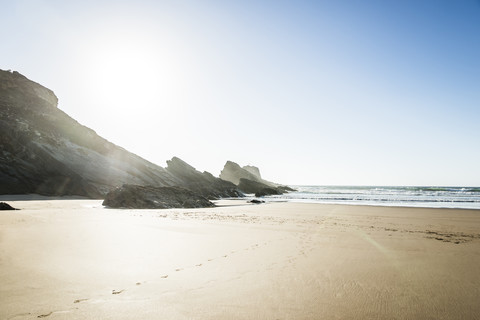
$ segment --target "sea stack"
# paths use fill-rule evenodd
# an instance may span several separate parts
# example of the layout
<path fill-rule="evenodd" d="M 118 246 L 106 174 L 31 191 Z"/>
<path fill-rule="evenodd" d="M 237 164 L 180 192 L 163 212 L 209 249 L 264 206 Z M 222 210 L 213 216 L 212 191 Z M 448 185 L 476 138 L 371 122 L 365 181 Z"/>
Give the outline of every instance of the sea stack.
<path fill-rule="evenodd" d="M 262 179 L 259 168 L 254 166 L 249 165 L 242 167 L 236 163 L 228 160 L 220 174 L 220 178 L 234 183 L 242 192 L 249 194 L 254 194 L 259 197 L 269 195 L 279 195 L 285 192 L 294 191 L 292 188 Z"/>

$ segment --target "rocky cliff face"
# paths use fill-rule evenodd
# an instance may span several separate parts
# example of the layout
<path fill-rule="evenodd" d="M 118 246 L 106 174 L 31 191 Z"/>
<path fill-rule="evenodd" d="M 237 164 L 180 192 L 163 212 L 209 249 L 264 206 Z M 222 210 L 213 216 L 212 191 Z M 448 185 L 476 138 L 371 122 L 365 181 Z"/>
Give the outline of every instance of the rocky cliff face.
<path fill-rule="evenodd" d="M 246 166 L 242 167 L 236 163 L 231 161 L 227 161 L 223 169 L 220 174 L 220 178 L 224 180 L 229 181 L 237 185 L 240 183 L 240 179 L 245 179 L 261 183 L 265 185 L 273 187 L 278 185 L 268 181 L 261 178 L 260 172 L 258 168 L 253 166 Z"/>
<path fill-rule="evenodd" d="M 224 180 L 229 181 L 236 185 L 240 184 L 239 183 L 241 178 L 264 183 L 266 184 L 260 176 L 259 170 L 255 167 L 259 174 L 252 173 L 253 169 L 246 169 L 244 166 L 243 168 L 236 163 L 231 161 L 227 161 L 223 169 L 220 174 L 220 178 Z M 249 168 L 255 168 L 250 166 L 246 166 Z"/>
<path fill-rule="evenodd" d="M 259 179 L 263 179 L 261 177 L 259 168 L 254 166 L 248 165 L 246 166 L 244 166 L 241 168 L 249 172 Z"/>
<path fill-rule="evenodd" d="M 294 191 L 292 188 L 268 181 L 261 178 L 260 171 L 256 166 L 247 166 L 241 167 L 236 163 L 228 160 L 220 174 L 220 178 L 231 182 L 237 186 L 240 191 L 247 193 L 252 193 L 258 196 L 281 194 L 285 192 Z"/>
<path fill-rule="evenodd" d="M 223 188 L 229 190 L 235 186 L 223 184 L 221 180 L 206 173 L 200 173 L 174 158 L 169 171 L 145 160 L 102 138 L 92 130 L 82 125 L 57 108 L 57 98 L 52 91 L 28 79 L 19 73 L 0 70 L 0 194 L 22 194 L 35 193 L 45 195 L 76 195 L 94 198 L 102 198 L 109 191 L 124 184 L 129 184 L 160 187 L 169 186 L 181 186 L 202 189 L 202 182 L 214 187 L 209 196 L 225 194 Z"/>
<path fill-rule="evenodd" d="M 200 172 L 182 160 L 174 156 L 171 160 L 167 161 L 167 171 L 180 180 L 178 185 L 193 191 L 209 199 L 214 199 L 222 197 L 234 197 L 243 196 L 243 194 L 239 192 L 233 183 L 215 177 L 211 174 L 207 172 Z"/>

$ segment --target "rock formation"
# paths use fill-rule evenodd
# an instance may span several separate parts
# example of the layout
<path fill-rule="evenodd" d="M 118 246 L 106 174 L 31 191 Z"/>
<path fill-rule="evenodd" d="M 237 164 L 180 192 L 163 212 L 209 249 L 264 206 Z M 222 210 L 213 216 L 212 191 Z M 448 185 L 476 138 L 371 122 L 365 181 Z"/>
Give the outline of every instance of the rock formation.
<path fill-rule="evenodd" d="M 150 198 L 155 199 L 153 191 L 157 188 L 178 186 L 189 190 L 200 196 L 212 199 L 223 197 L 236 197 L 244 195 L 237 188 L 241 178 L 247 179 L 258 183 L 254 193 L 270 189 L 283 190 L 281 186 L 262 179 L 258 168 L 251 166 L 241 168 L 238 164 L 228 161 L 219 179 L 207 172 L 200 172 L 180 159 L 175 157 L 168 161 L 166 169 L 152 163 L 100 137 L 92 130 L 82 125 L 57 108 L 58 100 L 53 91 L 28 79 L 20 73 L 0 70 L 0 194 L 27 194 L 32 193 L 50 196 L 76 195 L 91 198 L 103 198 L 108 192 L 125 184 L 138 187 L 124 187 L 124 196 L 129 197 L 142 191 L 147 192 L 146 199 L 138 201 L 140 206 L 146 206 Z M 164 195 L 174 189 L 162 189 Z M 182 201 L 189 205 L 193 204 Z"/>
<path fill-rule="evenodd" d="M 215 177 L 211 174 L 207 172 L 200 172 L 182 160 L 174 156 L 171 160 L 167 161 L 167 166 L 166 170 L 179 180 L 178 186 L 180 186 L 193 191 L 209 199 L 217 199 L 223 197 L 238 197 L 243 195 L 233 183 Z"/>
<path fill-rule="evenodd" d="M 0 202 L 0 210 L 19 210 L 17 209 L 16 209 L 10 206 L 9 204 L 4 202 Z"/>
<path fill-rule="evenodd" d="M 193 208 L 214 207 L 215 205 L 207 199 L 189 190 L 177 187 L 158 187 L 131 185 L 124 185 L 113 190 L 106 195 L 103 205 L 113 208 L 157 209 L 180 208 Z"/>
<path fill-rule="evenodd" d="M 131 153 L 100 137 L 92 130 L 82 125 L 57 108 L 57 98 L 52 91 L 28 79 L 19 73 L 0 70 L 0 194 L 16 194 L 35 193 L 45 195 L 76 195 L 94 198 L 101 198 L 111 189 L 126 183 L 143 185 L 164 186 L 176 185 L 179 181 L 166 170 Z"/>
<path fill-rule="evenodd" d="M 74 195 L 96 198 L 102 198 L 111 190 L 124 184 L 128 184 L 158 187 L 179 186 L 192 189 L 210 198 L 239 195 L 236 186 L 206 173 L 200 173 L 176 157 L 169 162 L 169 171 L 152 163 L 98 136 L 94 131 L 82 125 L 57 108 L 58 99 L 52 91 L 28 79 L 19 73 L 0 70 L 0 194 L 24 194 L 33 193 L 51 196 Z"/>
<path fill-rule="evenodd" d="M 254 181 L 263 182 L 259 174 L 258 176 L 246 169 L 241 167 L 236 163 L 231 161 L 227 161 L 223 169 L 220 174 L 220 178 L 224 180 L 229 181 L 236 185 L 240 184 L 239 183 L 241 178 L 243 178 Z"/>
<path fill-rule="evenodd" d="M 257 196 L 274 195 L 278 195 L 285 192 L 294 191 L 292 188 L 275 183 L 262 179 L 258 167 L 252 166 L 247 166 L 241 167 L 236 163 L 228 160 L 220 174 L 220 178 L 231 182 L 238 186 L 238 189 L 245 193 L 252 193 Z"/>
<path fill-rule="evenodd" d="M 261 177 L 259 168 L 254 166 L 248 165 L 244 166 L 241 168 L 249 172 L 259 179 L 263 179 Z"/>
<path fill-rule="evenodd" d="M 257 181 L 250 180 L 243 178 L 241 178 L 239 184 L 238 183 L 238 188 L 244 192 L 250 194 L 254 194 L 259 193 L 263 190 L 263 195 L 270 194 L 282 194 L 282 192 L 273 187 Z"/>

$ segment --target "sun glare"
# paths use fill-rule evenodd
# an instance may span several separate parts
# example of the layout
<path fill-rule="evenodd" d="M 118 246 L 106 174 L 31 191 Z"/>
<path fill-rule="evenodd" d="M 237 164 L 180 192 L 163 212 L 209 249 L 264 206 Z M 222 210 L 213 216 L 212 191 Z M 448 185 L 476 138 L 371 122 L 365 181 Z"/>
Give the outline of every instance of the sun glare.
<path fill-rule="evenodd" d="M 167 41 L 150 36 L 143 30 L 128 30 L 121 32 L 114 32 L 100 32 L 96 39 L 90 41 L 85 47 L 83 57 L 88 71 L 84 70 L 88 89 L 106 107 L 118 109 L 119 106 L 135 106 L 136 109 L 157 107 L 161 105 L 174 105 L 182 91 L 182 87 L 186 72 L 183 64 L 178 57 L 175 47 Z"/>
<path fill-rule="evenodd" d="M 153 97 L 153 92 L 156 92 L 161 87 L 166 75 L 165 68 L 161 68 L 151 49 L 144 46 L 133 43 L 116 43 L 110 44 L 106 44 L 95 48 L 94 54 L 92 58 L 92 70 L 93 68 L 92 86 L 96 91 L 96 96 L 101 97 L 104 102 L 108 102 L 114 104 L 122 104 L 127 102 L 148 103 Z M 164 73 L 158 73 L 161 69 Z"/>
<path fill-rule="evenodd" d="M 196 103 L 191 95 L 194 68 L 190 68 L 185 53 L 185 48 L 181 43 L 177 43 L 175 37 L 154 37 L 146 32 L 131 29 L 125 32 L 100 31 L 96 37 L 85 42 L 80 54 L 82 58 L 81 69 L 82 96 L 85 107 L 95 113 L 96 121 L 101 122 L 100 133 L 113 142 L 121 140 L 126 148 L 147 157 L 143 150 L 152 150 L 152 145 L 147 142 L 134 137 L 133 133 L 139 136 L 156 136 L 158 144 L 165 148 L 165 143 L 178 144 L 182 140 L 188 140 L 188 134 L 185 130 L 175 134 L 175 139 L 169 138 L 168 142 L 161 139 L 179 128 L 172 119 L 186 119 L 187 109 Z M 170 156 L 171 150 L 168 155 L 163 155 L 162 162 Z"/>

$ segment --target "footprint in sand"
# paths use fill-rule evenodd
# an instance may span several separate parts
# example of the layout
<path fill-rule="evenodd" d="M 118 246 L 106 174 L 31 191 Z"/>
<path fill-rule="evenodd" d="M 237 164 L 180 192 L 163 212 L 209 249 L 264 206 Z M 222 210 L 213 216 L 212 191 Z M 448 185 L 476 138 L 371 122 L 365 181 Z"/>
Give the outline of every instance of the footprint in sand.
<path fill-rule="evenodd" d="M 36 317 L 38 318 L 44 318 L 49 316 L 54 312 L 50 312 L 46 314 L 43 314 Z"/>
<path fill-rule="evenodd" d="M 176 272 L 181 271 L 184 269 L 182 268 L 179 268 L 175 269 Z"/>
<path fill-rule="evenodd" d="M 119 294 L 120 294 L 126 290 L 124 289 L 118 291 L 116 290 L 112 290 L 112 294 L 116 295 Z"/>
<path fill-rule="evenodd" d="M 85 299 L 78 299 L 73 302 L 74 303 L 78 303 L 89 300 L 88 298 L 83 298 Z"/>
<path fill-rule="evenodd" d="M 197 264 L 196 267 L 201 267 L 203 265 L 201 264 Z"/>
<path fill-rule="evenodd" d="M 169 275 L 164 275 L 160 277 L 164 279 L 169 277 L 167 276 Z"/>

